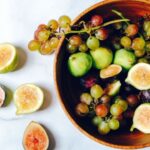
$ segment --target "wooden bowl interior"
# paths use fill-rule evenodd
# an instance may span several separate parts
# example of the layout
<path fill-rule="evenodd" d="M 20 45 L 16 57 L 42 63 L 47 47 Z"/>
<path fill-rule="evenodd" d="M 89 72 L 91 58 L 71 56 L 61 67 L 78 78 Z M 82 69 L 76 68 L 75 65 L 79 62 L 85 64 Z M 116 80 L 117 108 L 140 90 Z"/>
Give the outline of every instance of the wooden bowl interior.
<path fill-rule="evenodd" d="M 88 135 L 97 141 L 104 144 L 115 147 L 124 148 L 132 148 L 150 146 L 150 134 L 143 134 L 140 132 L 136 131 L 132 133 L 129 132 L 129 129 L 123 129 L 116 132 L 112 132 L 112 133 L 105 136 L 98 134 L 97 129 L 97 128 L 92 125 L 90 120 L 87 118 L 81 118 L 76 115 L 75 111 L 75 107 L 76 105 L 79 101 L 79 97 L 82 91 L 81 86 L 79 86 L 79 82 L 80 82 L 78 78 L 73 78 L 68 71 L 67 67 L 67 63 L 68 55 L 66 52 L 66 42 L 64 39 L 56 55 L 56 71 L 56 84 L 59 96 L 62 104 L 69 117 L 73 119 L 77 127 L 81 129 L 83 131 L 88 133 Z M 88 10 L 87 10 L 85 15 L 84 11 L 79 18 L 75 20 L 75 23 L 81 20 L 89 20 L 92 15 L 95 14 L 101 14 L 106 19 L 113 17 L 111 10 L 114 9 L 118 10 L 124 13 L 124 15 L 128 17 L 133 19 L 136 16 L 142 16 L 146 14 L 150 14 L 150 3 L 144 3 L 144 2 L 128 0 L 124 1 L 120 0 L 122 1 L 112 1 L 101 3 L 99 3 Z"/>

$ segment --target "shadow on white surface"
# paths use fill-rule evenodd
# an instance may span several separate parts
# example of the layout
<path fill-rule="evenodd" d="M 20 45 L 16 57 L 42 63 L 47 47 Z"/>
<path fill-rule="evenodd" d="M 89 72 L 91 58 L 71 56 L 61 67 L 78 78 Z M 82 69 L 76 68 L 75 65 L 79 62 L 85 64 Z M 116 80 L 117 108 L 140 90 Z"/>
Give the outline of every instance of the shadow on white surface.
<path fill-rule="evenodd" d="M 18 64 L 16 70 L 17 71 L 21 69 L 22 69 L 25 64 L 27 60 L 27 55 L 24 49 L 18 46 L 16 46 L 17 51 L 19 60 L 18 59 Z"/>
<path fill-rule="evenodd" d="M 44 93 L 44 98 L 45 96 L 44 101 L 44 102 L 42 106 L 39 111 L 41 110 L 45 110 L 46 109 L 51 105 L 52 101 L 51 95 L 50 91 L 45 88 L 40 86 L 42 89 Z"/>

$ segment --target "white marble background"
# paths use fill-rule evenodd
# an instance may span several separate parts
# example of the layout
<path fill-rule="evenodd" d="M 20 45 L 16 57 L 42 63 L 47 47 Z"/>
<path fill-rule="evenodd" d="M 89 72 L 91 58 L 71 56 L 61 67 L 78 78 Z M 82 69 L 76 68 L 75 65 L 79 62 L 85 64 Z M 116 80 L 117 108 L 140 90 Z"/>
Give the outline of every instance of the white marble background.
<path fill-rule="evenodd" d="M 4 84 L 13 91 L 21 84 L 28 83 L 33 83 L 37 84 L 45 89 L 46 101 L 43 109 L 35 113 L 23 116 L 17 117 L 15 115 L 15 108 L 13 102 L 7 107 L 0 109 L 0 150 L 23 150 L 22 143 L 22 139 L 23 133 L 25 129 L 29 122 L 33 120 L 45 125 L 45 126 L 51 133 L 53 138 L 52 143 L 52 149 L 59 150 L 101 150 L 112 149 L 94 142 L 85 136 L 76 129 L 65 115 L 60 106 L 57 99 L 53 80 L 53 65 L 54 55 L 50 56 L 43 56 L 37 53 L 32 53 L 28 51 L 27 46 L 28 41 L 32 38 L 34 31 L 38 24 L 43 23 L 47 23 L 49 19 L 55 18 L 57 19 L 60 15 L 65 14 L 69 15 L 72 19 L 75 17 L 86 8 L 97 2 L 101 0 L 0 0 L 0 43 L 7 42 L 12 43 L 20 49 L 19 55 L 21 59 L 20 64 L 17 71 L 8 74 L 0 75 L 0 83 Z"/>

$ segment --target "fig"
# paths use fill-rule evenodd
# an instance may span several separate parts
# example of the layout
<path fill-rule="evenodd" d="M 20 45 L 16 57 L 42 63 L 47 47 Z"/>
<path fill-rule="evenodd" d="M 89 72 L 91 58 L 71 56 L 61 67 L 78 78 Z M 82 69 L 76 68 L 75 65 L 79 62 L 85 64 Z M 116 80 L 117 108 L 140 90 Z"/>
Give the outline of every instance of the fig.
<path fill-rule="evenodd" d="M 41 125 L 37 123 L 32 121 L 27 127 L 24 133 L 23 140 L 23 146 L 25 150 L 47 150 L 49 146 L 49 139 L 47 134 L 45 130 Z"/>
<path fill-rule="evenodd" d="M 97 69 L 102 69 L 108 67 L 111 63 L 113 59 L 113 55 L 111 50 L 108 49 L 103 47 L 100 47 L 94 50 L 91 50 L 90 53 L 93 59 L 93 66 Z"/>
<path fill-rule="evenodd" d="M 135 130 L 133 129 L 135 128 L 141 131 L 141 132 L 149 134 L 150 132 L 150 103 L 145 103 L 140 105 L 136 108 L 133 118 L 133 124 L 130 130 L 131 131 Z"/>
<path fill-rule="evenodd" d="M 0 107 L 3 105 L 6 98 L 6 93 L 3 87 L 3 86 L 0 85 Z"/>
<path fill-rule="evenodd" d="M 143 90 L 145 91 L 141 91 L 139 94 L 140 101 L 141 100 L 144 102 L 150 102 L 150 90 Z"/>
<path fill-rule="evenodd" d="M 128 75 L 125 81 L 130 84 L 137 89 L 142 90 L 146 90 L 150 89 L 150 64 L 143 63 L 139 63 L 135 65 L 129 70 Z"/>
<path fill-rule="evenodd" d="M 16 68 L 18 61 L 18 57 L 16 49 L 13 45 L 9 44 L 0 44 L 0 73 L 6 73 L 12 71 Z"/>
<path fill-rule="evenodd" d="M 92 60 L 91 56 L 87 54 L 82 52 L 78 52 L 78 53 L 73 54 L 69 57 L 68 62 L 68 67 L 71 74 L 75 77 L 80 77 L 84 75 L 91 69 L 92 65 Z"/>
<path fill-rule="evenodd" d="M 112 77 L 117 75 L 122 71 L 122 67 L 119 65 L 113 64 L 109 66 L 108 67 L 101 70 L 100 71 L 100 78 L 104 79 L 107 78 Z"/>
<path fill-rule="evenodd" d="M 128 70 L 133 66 L 136 61 L 136 58 L 133 52 L 129 51 L 125 49 L 121 49 L 117 51 L 116 51 L 114 60 L 114 64 L 117 64 L 121 66 L 125 69 Z"/>
<path fill-rule="evenodd" d="M 121 87 L 121 82 L 119 80 L 115 80 L 115 81 L 109 84 L 108 85 L 106 89 L 106 93 L 110 96 L 115 96 L 119 91 Z"/>
<path fill-rule="evenodd" d="M 38 110 L 42 105 L 44 100 L 44 96 L 43 92 L 38 86 L 31 84 L 24 84 L 17 88 L 17 89 L 14 94 L 14 100 L 17 110 L 16 114 L 18 115 L 21 114 L 25 114 L 34 112 Z"/>

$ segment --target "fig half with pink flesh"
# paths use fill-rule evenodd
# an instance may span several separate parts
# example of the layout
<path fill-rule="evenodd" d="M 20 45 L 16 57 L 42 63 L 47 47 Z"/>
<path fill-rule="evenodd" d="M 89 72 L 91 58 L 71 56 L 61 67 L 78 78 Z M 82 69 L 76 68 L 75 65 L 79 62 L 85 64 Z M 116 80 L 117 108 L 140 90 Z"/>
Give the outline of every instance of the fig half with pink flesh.
<path fill-rule="evenodd" d="M 6 94 L 4 89 L 1 85 L 0 88 L 0 107 L 3 105 L 6 98 Z"/>
<path fill-rule="evenodd" d="M 49 139 L 47 134 L 44 128 L 39 124 L 35 122 L 31 122 L 26 129 L 24 133 L 23 142 L 23 146 L 25 150 L 47 150 L 49 146 Z"/>

